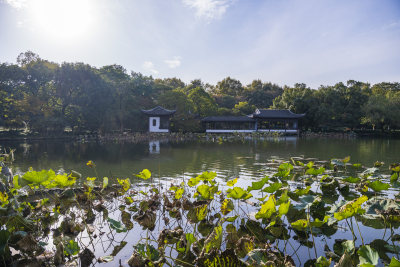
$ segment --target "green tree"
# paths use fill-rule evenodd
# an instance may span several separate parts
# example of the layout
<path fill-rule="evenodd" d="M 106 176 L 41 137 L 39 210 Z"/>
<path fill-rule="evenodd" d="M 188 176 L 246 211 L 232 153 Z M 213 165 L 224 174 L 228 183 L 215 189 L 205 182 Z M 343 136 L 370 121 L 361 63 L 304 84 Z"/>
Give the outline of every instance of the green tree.
<path fill-rule="evenodd" d="M 24 79 L 25 73 L 18 65 L 3 63 L 0 66 L 0 124 L 7 127 L 14 127 L 23 125 L 23 120 L 21 116 L 21 111 L 17 105 L 18 101 L 23 98 L 23 88 L 25 84 Z"/>
<path fill-rule="evenodd" d="M 222 80 L 223 81 L 218 82 L 215 88 L 215 92 L 216 94 L 234 96 L 234 97 L 241 96 L 242 96 L 242 94 L 244 89 L 242 83 L 238 80 L 228 77 Z"/>
<path fill-rule="evenodd" d="M 316 117 L 318 116 L 317 112 L 319 105 L 318 101 L 314 94 L 316 92 L 311 89 L 304 84 L 296 84 L 292 87 L 285 86 L 282 94 L 274 99 L 272 108 L 277 109 L 287 109 L 295 113 L 305 113 L 308 115 L 302 120 L 304 128 L 314 128 L 318 127 L 317 121 L 318 121 Z"/>
<path fill-rule="evenodd" d="M 373 129 L 374 131 L 377 127 L 378 128 L 382 129 L 385 124 L 387 120 L 387 108 L 389 104 L 389 102 L 387 98 L 383 95 L 374 95 L 370 97 L 369 97 L 368 101 L 362 106 L 362 110 L 364 115 L 361 121 L 363 124 L 370 125 Z"/>
<path fill-rule="evenodd" d="M 188 97 L 190 99 L 194 106 L 194 110 L 196 114 L 202 117 L 209 116 L 215 114 L 217 110 L 217 106 L 214 99 L 202 88 L 199 87 L 192 89 L 189 94 Z"/>
<path fill-rule="evenodd" d="M 92 131 L 109 129 L 106 124 L 106 119 L 113 101 L 113 95 L 110 87 L 102 77 L 97 69 L 93 68 L 89 65 L 81 63 L 63 63 L 56 75 L 55 86 L 60 105 L 61 111 L 66 122 L 69 125 L 78 129 Z"/>
<path fill-rule="evenodd" d="M 183 92 L 178 90 L 174 90 L 164 94 L 160 96 L 158 100 L 158 104 L 168 109 L 173 109 L 177 110 L 171 120 L 171 130 L 177 132 L 197 131 L 201 129 L 200 120 L 195 118 L 194 111 L 195 111 L 195 107 L 193 103 L 189 97 Z"/>
<path fill-rule="evenodd" d="M 109 65 L 101 68 L 100 73 L 102 77 L 111 88 L 112 96 L 112 106 L 110 106 L 110 111 L 108 114 L 109 118 L 108 122 L 112 124 L 116 120 L 118 121 L 119 129 L 122 132 L 124 129 L 125 114 L 129 113 L 128 108 L 127 110 L 128 102 L 130 98 L 128 94 L 128 88 L 130 80 L 130 76 L 127 74 L 126 69 L 119 65 Z"/>
<path fill-rule="evenodd" d="M 156 79 L 153 81 L 157 84 L 163 85 L 171 89 L 183 88 L 186 86 L 184 82 L 180 79 L 175 77 L 171 78 L 159 79 Z"/>
<path fill-rule="evenodd" d="M 269 83 L 264 83 L 260 80 L 253 80 L 252 83 L 245 87 L 244 94 L 245 98 L 250 105 L 254 105 L 260 109 L 267 108 L 273 105 L 273 100 L 277 97 L 283 93 L 283 89 L 279 86 L 275 84 Z"/>
<path fill-rule="evenodd" d="M 215 100 L 219 107 L 224 108 L 230 109 L 234 108 L 235 104 L 236 104 L 239 102 L 235 97 L 228 95 L 215 95 L 213 96 Z"/>
<path fill-rule="evenodd" d="M 240 103 L 236 104 L 233 110 L 233 113 L 239 115 L 246 115 L 250 114 L 254 112 L 256 108 L 254 105 L 250 105 L 248 102 L 244 101 L 242 102 L 238 102 Z"/>

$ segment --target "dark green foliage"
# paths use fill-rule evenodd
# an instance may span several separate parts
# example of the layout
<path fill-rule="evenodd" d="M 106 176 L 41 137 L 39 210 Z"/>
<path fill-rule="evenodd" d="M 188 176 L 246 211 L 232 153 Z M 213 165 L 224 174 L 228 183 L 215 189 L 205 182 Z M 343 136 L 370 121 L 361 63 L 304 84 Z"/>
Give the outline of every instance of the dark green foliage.
<path fill-rule="evenodd" d="M 17 64 L 0 63 L 0 125 L 10 129 L 17 128 L 24 129 L 25 134 L 58 135 L 63 133 L 67 130 L 76 133 L 101 132 L 146 131 L 148 122 L 140 111 L 158 105 L 178 110 L 171 122 L 171 130 L 177 132 L 194 132 L 203 131 L 201 120 L 205 116 L 228 115 L 246 115 L 251 113 L 257 108 L 289 109 L 293 112 L 307 114 L 301 121 L 300 125 L 303 129 L 320 130 L 378 129 L 387 131 L 400 128 L 400 83 L 389 83 L 385 82 L 372 85 L 354 80 L 329 86 L 320 86 L 317 91 L 302 84 L 296 84 L 292 87 L 287 86 L 281 87 L 275 84 L 255 79 L 245 87 L 240 81 L 229 77 L 221 80 L 215 86 L 202 82 L 199 78 L 186 84 L 178 78 L 155 79 L 136 72 L 128 73 L 121 65 L 109 65 L 98 68 L 82 63 L 66 63 L 58 64 L 41 58 L 35 53 L 29 51 L 18 55 Z"/>

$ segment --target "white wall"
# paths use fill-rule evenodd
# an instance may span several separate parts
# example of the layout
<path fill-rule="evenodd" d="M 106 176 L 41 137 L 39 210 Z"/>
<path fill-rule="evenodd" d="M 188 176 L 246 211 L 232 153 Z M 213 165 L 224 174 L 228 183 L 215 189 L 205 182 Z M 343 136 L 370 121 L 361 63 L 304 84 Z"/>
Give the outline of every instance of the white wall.
<path fill-rule="evenodd" d="M 149 117 L 149 132 L 169 132 L 169 130 L 167 129 L 160 129 L 160 117 Z M 154 126 L 153 127 L 153 123 L 154 119 L 156 122 Z"/>
<path fill-rule="evenodd" d="M 206 132 L 211 133 L 225 133 L 242 132 L 247 133 L 256 132 L 256 130 L 225 130 L 211 129 L 207 129 Z"/>
<path fill-rule="evenodd" d="M 284 130 L 280 129 L 272 130 L 274 129 L 268 130 L 231 130 L 226 130 L 210 129 L 206 129 L 206 132 L 209 133 L 232 133 L 236 132 L 241 133 L 261 132 L 273 132 L 290 133 L 296 133 L 299 131 L 295 130 Z"/>
<path fill-rule="evenodd" d="M 257 131 L 262 132 L 275 132 L 286 133 L 284 132 L 289 133 L 296 133 L 299 131 L 297 130 L 290 130 L 286 129 L 288 130 L 280 129 L 269 129 L 271 130 L 265 129 L 260 129 Z"/>

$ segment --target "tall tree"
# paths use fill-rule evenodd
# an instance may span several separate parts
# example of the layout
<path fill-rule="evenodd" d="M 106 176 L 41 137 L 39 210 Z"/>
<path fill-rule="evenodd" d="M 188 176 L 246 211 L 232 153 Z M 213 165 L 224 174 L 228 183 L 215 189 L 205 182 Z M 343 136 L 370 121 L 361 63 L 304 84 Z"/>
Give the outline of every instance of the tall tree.
<path fill-rule="evenodd" d="M 119 65 L 113 65 L 103 66 L 99 71 L 102 77 L 111 88 L 113 102 L 110 108 L 111 111 L 109 115 L 112 124 L 115 116 L 118 121 L 119 129 L 122 132 L 124 129 L 124 120 L 125 114 L 129 112 L 127 109 L 127 101 L 129 101 L 128 92 L 128 88 L 130 80 L 130 77 L 127 73 L 126 69 Z"/>
<path fill-rule="evenodd" d="M 183 92 L 178 90 L 174 90 L 161 95 L 158 100 L 158 103 L 164 107 L 170 109 L 175 109 L 176 112 L 171 120 L 171 130 L 176 131 L 181 131 L 185 132 L 189 131 L 195 131 L 199 130 L 201 126 L 199 120 L 195 118 L 195 107 L 193 103 L 189 97 Z"/>
<path fill-rule="evenodd" d="M 314 95 L 315 92 L 304 84 L 302 83 L 298 83 L 293 87 L 285 86 L 282 94 L 274 99 L 272 108 L 277 109 L 288 109 L 295 113 L 306 113 L 307 115 L 303 120 L 303 125 L 308 128 L 313 128 L 318 127 L 317 120 L 318 101 Z"/>
<path fill-rule="evenodd" d="M 233 97 L 242 96 L 243 91 L 244 89 L 242 83 L 238 80 L 234 79 L 230 77 L 228 77 L 217 83 L 215 90 L 217 94 L 235 96 Z"/>
<path fill-rule="evenodd" d="M 202 117 L 209 116 L 216 113 L 217 109 L 217 106 L 214 100 L 204 89 L 200 87 L 196 87 L 189 92 L 188 98 L 193 102 L 196 114 Z"/>
<path fill-rule="evenodd" d="M 277 97 L 283 93 L 283 89 L 279 86 L 275 84 L 269 83 L 264 83 L 260 80 L 253 80 L 252 83 L 245 87 L 244 94 L 245 98 L 250 105 L 254 105 L 259 108 L 268 108 L 273 105 L 273 100 Z"/>

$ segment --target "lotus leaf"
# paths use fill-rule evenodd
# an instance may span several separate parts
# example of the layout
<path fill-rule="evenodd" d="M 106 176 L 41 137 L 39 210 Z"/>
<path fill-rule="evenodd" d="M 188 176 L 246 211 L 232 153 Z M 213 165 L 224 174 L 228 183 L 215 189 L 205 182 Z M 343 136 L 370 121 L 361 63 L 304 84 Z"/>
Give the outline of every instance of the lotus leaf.
<path fill-rule="evenodd" d="M 361 246 L 358 250 L 357 253 L 359 256 L 360 263 L 361 265 L 366 264 L 371 264 L 374 266 L 378 264 L 379 256 L 377 251 L 372 248 L 368 245 L 363 245 L 365 246 Z"/>
<path fill-rule="evenodd" d="M 348 178 L 344 178 L 343 181 L 350 183 L 357 183 L 361 181 L 361 179 L 356 177 L 346 177 Z"/>
<path fill-rule="evenodd" d="M 252 185 L 247 188 L 248 193 L 249 192 L 253 190 L 259 190 L 270 180 L 268 179 L 270 178 L 266 177 L 262 179 L 261 180 L 256 182 L 252 182 Z"/>
<path fill-rule="evenodd" d="M 271 217 L 276 211 L 275 199 L 274 195 L 271 195 L 267 201 L 262 205 L 260 210 L 256 213 L 255 218 L 258 219 L 263 219 L 263 218 L 267 219 Z"/>
<path fill-rule="evenodd" d="M 324 256 L 320 256 L 317 260 L 315 264 L 315 267 L 329 267 L 331 263 L 331 259 L 329 260 L 327 260 Z"/>
<path fill-rule="evenodd" d="M 208 237 L 205 241 L 204 244 L 205 253 L 207 253 L 213 248 L 219 249 L 221 245 L 222 241 L 222 226 L 220 225 L 216 226 L 213 231 Z"/>
<path fill-rule="evenodd" d="M 71 240 L 65 245 L 64 251 L 65 255 L 69 255 L 71 256 L 79 254 L 80 248 L 77 242 L 73 240 Z"/>
<path fill-rule="evenodd" d="M 230 199 L 225 199 L 222 204 L 221 207 L 221 211 L 223 215 L 227 215 L 228 213 L 234 209 L 234 205 L 232 200 Z"/>
<path fill-rule="evenodd" d="M 175 199 L 177 199 L 177 200 L 182 198 L 182 196 L 184 192 L 184 188 L 178 188 L 175 193 Z"/>
<path fill-rule="evenodd" d="M 103 180 L 102 190 L 103 189 L 105 189 L 108 185 L 108 177 L 104 177 Z"/>
<path fill-rule="evenodd" d="M 282 183 L 276 182 L 267 187 L 262 190 L 263 192 L 272 193 L 276 192 L 278 190 L 282 187 Z"/>
<path fill-rule="evenodd" d="M 393 256 L 389 265 L 389 267 L 400 267 L 400 261 L 394 257 Z"/>
<path fill-rule="evenodd" d="M 368 187 L 374 190 L 375 191 L 380 191 L 389 189 L 390 185 L 382 182 L 378 180 L 375 181 L 368 184 Z"/>
<path fill-rule="evenodd" d="M 307 186 L 306 188 L 297 188 L 294 192 L 294 194 L 298 196 L 302 196 L 308 194 L 311 188 L 311 186 Z"/>
<path fill-rule="evenodd" d="M 229 194 L 226 196 L 234 199 L 240 199 L 244 200 L 252 197 L 252 195 L 243 189 L 239 187 L 233 187 L 232 189 L 228 189 L 227 192 Z"/>
<path fill-rule="evenodd" d="M 339 221 L 353 216 L 356 214 L 362 214 L 366 211 L 365 210 L 361 208 L 361 204 L 368 200 L 368 196 L 363 195 L 357 199 L 349 202 L 340 208 L 339 212 L 334 212 L 334 217 Z"/>
<path fill-rule="evenodd" d="M 40 184 L 53 178 L 54 176 L 55 178 L 55 173 L 54 171 L 50 169 L 51 170 L 43 170 L 39 172 L 35 171 L 32 170 L 25 173 L 22 177 L 22 178 L 28 182 L 35 184 Z"/>
<path fill-rule="evenodd" d="M 306 171 L 306 174 L 314 176 L 317 176 L 323 174 L 325 172 L 325 168 L 322 167 L 318 169 L 310 168 Z"/>
<path fill-rule="evenodd" d="M 197 193 L 200 194 L 203 199 L 210 200 L 214 198 L 214 194 L 218 191 L 218 187 L 216 186 L 210 186 L 206 184 L 202 184 L 197 187 Z"/>
<path fill-rule="evenodd" d="M 282 216 L 288 213 L 290 206 L 291 202 L 290 204 L 290 201 L 283 203 L 281 203 L 278 209 L 278 212 L 279 216 Z"/>
<path fill-rule="evenodd" d="M 137 173 L 136 177 L 146 180 L 147 180 L 151 178 L 151 172 L 147 169 L 142 170 L 138 175 Z"/>
<path fill-rule="evenodd" d="M 120 223 L 122 222 L 120 222 L 108 217 L 107 219 L 109 223 L 111 228 L 115 230 L 116 230 L 117 233 L 126 232 L 127 230 L 127 228 Z"/>
<path fill-rule="evenodd" d="M 235 179 L 227 181 L 227 186 L 232 186 L 236 184 L 238 180 L 238 178 L 235 178 Z"/>

